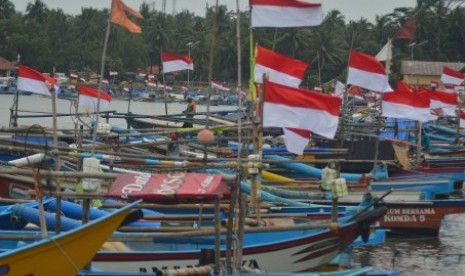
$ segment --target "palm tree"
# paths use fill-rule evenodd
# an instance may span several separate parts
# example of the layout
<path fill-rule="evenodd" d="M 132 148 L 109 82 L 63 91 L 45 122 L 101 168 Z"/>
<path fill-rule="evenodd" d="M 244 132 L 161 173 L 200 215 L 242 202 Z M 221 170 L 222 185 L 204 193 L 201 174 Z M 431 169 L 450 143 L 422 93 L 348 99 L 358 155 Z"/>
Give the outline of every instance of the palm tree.
<path fill-rule="evenodd" d="M 40 23 L 44 23 L 47 17 L 47 14 L 48 10 L 46 5 L 40 0 L 35 0 L 35 2 L 33 3 L 28 3 L 27 7 L 26 8 L 26 12 L 25 19 L 28 20 L 35 20 Z"/>
<path fill-rule="evenodd" d="M 12 3 L 8 0 L 0 0 L 0 19 L 9 19 L 15 12 L 15 8 L 13 3 Z"/>

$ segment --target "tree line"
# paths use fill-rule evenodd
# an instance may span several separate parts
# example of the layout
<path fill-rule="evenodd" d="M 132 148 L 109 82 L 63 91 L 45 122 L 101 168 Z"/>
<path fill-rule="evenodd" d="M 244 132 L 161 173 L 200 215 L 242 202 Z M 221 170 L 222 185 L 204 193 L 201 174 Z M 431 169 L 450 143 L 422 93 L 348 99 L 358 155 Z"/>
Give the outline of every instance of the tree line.
<path fill-rule="evenodd" d="M 385 15 L 377 15 L 373 23 L 364 18 L 346 22 L 344 15 L 337 10 L 328 11 L 322 24 L 316 27 L 283 29 L 263 28 L 253 30 L 253 38 L 256 43 L 284 54 L 310 63 L 303 86 L 312 87 L 336 79 L 345 81 L 348 57 L 351 48 L 375 55 L 406 21 L 414 16 L 416 20 L 416 35 L 415 42 L 424 44 L 413 49 L 407 41 L 394 41 L 391 79 L 398 79 L 401 60 L 410 59 L 412 54 L 414 60 L 459 62 L 465 61 L 465 9 L 462 5 L 465 1 L 447 0 L 417 0 L 416 7 L 400 7 Z M 195 65 L 195 70 L 189 74 L 192 81 L 208 81 L 211 35 L 215 35 L 212 77 L 216 80 L 234 83 L 237 79 L 236 19 L 240 16 L 243 79 L 247 81 L 250 71 L 249 61 L 250 47 L 249 12 L 245 11 L 237 14 L 223 6 L 206 8 L 205 16 L 198 16 L 187 10 L 172 15 L 153 10 L 149 4 L 143 2 L 138 11 L 144 16 L 144 20 L 133 20 L 142 27 L 142 35 L 133 35 L 120 26 L 112 24 L 107 53 L 106 68 L 122 72 L 132 72 L 160 64 L 160 50 L 188 55 L 189 49 Z M 79 15 L 65 14 L 62 9 L 50 9 L 40 0 L 28 3 L 25 13 L 17 12 L 13 3 L 8 0 L 0 0 L 0 56 L 15 61 L 20 54 L 21 63 L 44 72 L 99 71 L 104 40 L 110 9 L 82 8 Z M 179 75 L 179 80 L 185 80 L 187 76 Z"/>

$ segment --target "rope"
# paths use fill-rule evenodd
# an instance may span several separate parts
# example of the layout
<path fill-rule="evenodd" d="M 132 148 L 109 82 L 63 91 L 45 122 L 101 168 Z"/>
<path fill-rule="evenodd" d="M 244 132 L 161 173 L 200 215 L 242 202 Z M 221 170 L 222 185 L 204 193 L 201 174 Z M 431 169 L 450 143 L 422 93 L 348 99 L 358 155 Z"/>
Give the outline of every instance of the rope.
<path fill-rule="evenodd" d="M 66 259 L 68 259 L 69 263 L 73 266 L 77 274 L 80 270 L 78 267 L 72 259 L 60 245 L 56 240 L 52 238 L 51 240 L 57 247 Z"/>

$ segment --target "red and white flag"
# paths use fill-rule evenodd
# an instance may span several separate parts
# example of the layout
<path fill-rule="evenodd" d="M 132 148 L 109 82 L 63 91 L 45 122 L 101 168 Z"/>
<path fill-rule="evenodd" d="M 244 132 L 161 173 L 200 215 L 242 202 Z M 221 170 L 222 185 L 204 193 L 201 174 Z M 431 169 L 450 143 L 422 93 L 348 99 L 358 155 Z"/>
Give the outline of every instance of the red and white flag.
<path fill-rule="evenodd" d="M 460 111 L 460 126 L 461 128 L 465 128 L 465 111 Z"/>
<path fill-rule="evenodd" d="M 96 110 L 98 99 L 98 89 L 93 88 L 82 85 L 81 85 L 79 89 L 79 95 L 78 102 L 80 106 L 84 106 L 92 108 Z M 100 108 L 98 109 L 102 110 L 106 108 L 109 104 L 111 100 L 111 95 L 110 95 L 103 91 L 100 91 Z"/>
<path fill-rule="evenodd" d="M 189 57 L 171 53 L 166 52 L 162 52 L 163 72 L 166 73 L 175 71 L 188 70 L 193 70 L 194 66 L 192 59 Z"/>
<path fill-rule="evenodd" d="M 56 79 L 41 73 L 31 68 L 18 64 L 18 70 L 17 89 L 21 91 L 25 91 L 43 95 L 51 97 L 52 95 L 49 90 L 47 83 L 55 86 L 55 91 L 57 89 L 56 85 L 57 83 Z"/>
<path fill-rule="evenodd" d="M 113 70 L 109 70 L 109 74 L 110 76 L 114 76 L 118 75 L 118 72 Z"/>
<path fill-rule="evenodd" d="M 454 93 L 439 91 L 427 90 L 430 97 L 430 105 L 431 109 L 442 109 L 442 115 L 451 116 L 456 116 L 455 110 L 458 104 L 458 97 L 456 93 Z"/>
<path fill-rule="evenodd" d="M 296 0 L 250 0 L 251 8 L 251 21 L 252 27 L 293 27 L 316 26 L 321 24 L 323 20 L 323 13 L 321 3 L 312 3 Z"/>
<path fill-rule="evenodd" d="M 173 89 L 172 87 L 167 85 L 163 85 L 162 83 L 158 83 L 157 86 L 159 88 L 167 90 L 171 90 Z"/>
<path fill-rule="evenodd" d="M 348 94 L 352 96 L 357 99 L 362 100 L 364 100 L 364 95 L 362 89 L 358 86 L 357 86 L 354 85 L 349 88 L 348 89 Z"/>
<path fill-rule="evenodd" d="M 256 49 L 255 65 L 254 69 L 255 81 L 257 83 L 262 83 L 263 76 L 265 75 L 269 81 L 293 87 L 299 87 L 300 84 L 309 65 L 309 64 L 299 60 L 288 57 L 263 47 L 257 46 Z"/>
<path fill-rule="evenodd" d="M 109 80 L 107 79 L 102 79 L 102 83 L 105 84 L 109 84 Z"/>
<path fill-rule="evenodd" d="M 70 73 L 70 77 L 73 78 L 78 78 L 79 77 L 77 73 Z"/>
<path fill-rule="evenodd" d="M 452 69 L 448 67 L 444 66 L 441 76 L 440 81 L 445 84 L 460 85 L 463 83 L 465 76 L 465 74 L 462 73 L 458 71 Z"/>
<path fill-rule="evenodd" d="M 359 86 L 366 89 L 381 93 L 393 91 L 389 84 L 388 79 L 384 67 L 375 57 L 353 50 L 352 50 L 350 55 L 350 59 L 348 71 L 348 76 L 347 83 L 350 84 Z"/>
<path fill-rule="evenodd" d="M 263 122 L 263 127 L 273 127 L 294 128 L 311 131 L 324 137 L 332 139 L 337 131 L 339 119 L 339 109 L 341 105 L 341 99 L 337 97 L 302 89 L 294 88 L 270 82 L 265 80 L 264 87 Z"/>
<path fill-rule="evenodd" d="M 212 81 L 211 86 L 213 88 L 223 91 L 229 91 L 231 90 L 227 87 L 221 84 L 220 82 Z"/>
<path fill-rule="evenodd" d="M 407 85 L 401 82 L 400 83 L 394 92 L 385 93 L 383 97 L 382 108 L 382 116 L 396 118 L 409 119 L 424 122 L 426 122 L 432 119 L 430 112 L 430 97 L 426 91 L 417 91 L 410 88 L 406 90 Z"/>
<path fill-rule="evenodd" d="M 311 138 L 311 133 L 309 130 L 292 128 L 283 128 L 283 130 L 284 134 L 282 136 L 286 146 L 287 151 L 298 155 L 302 155 L 305 149 L 309 142 L 310 136 Z"/>
<path fill-rule="evenodd" d="M 147 84 L 147 86 L 153 87 L 157 87 L 158 86 L 156 82 L 152 81 L 148 81 Z"/>

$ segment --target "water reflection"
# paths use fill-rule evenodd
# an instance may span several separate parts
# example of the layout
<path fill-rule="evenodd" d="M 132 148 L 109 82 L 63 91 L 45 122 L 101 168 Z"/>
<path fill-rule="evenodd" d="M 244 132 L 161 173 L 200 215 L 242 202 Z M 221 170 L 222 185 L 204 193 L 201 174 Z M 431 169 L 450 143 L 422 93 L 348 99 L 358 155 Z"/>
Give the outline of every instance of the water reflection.
<path fill-rule="evenodd" d="M 357 248 L 354 252 L 352 260 L 353 265 L 358 266 L 371 266 L 377 269 L 395 269 L 400 271 L 401 275 L 465 275 L 465 214 L 460 214 L 456 215 L 449 215 L 444 220 L 438 237 L 408 237 L 402 236 L 392 237 L 388 237 L 384 245 L 368 248 Z"/>

